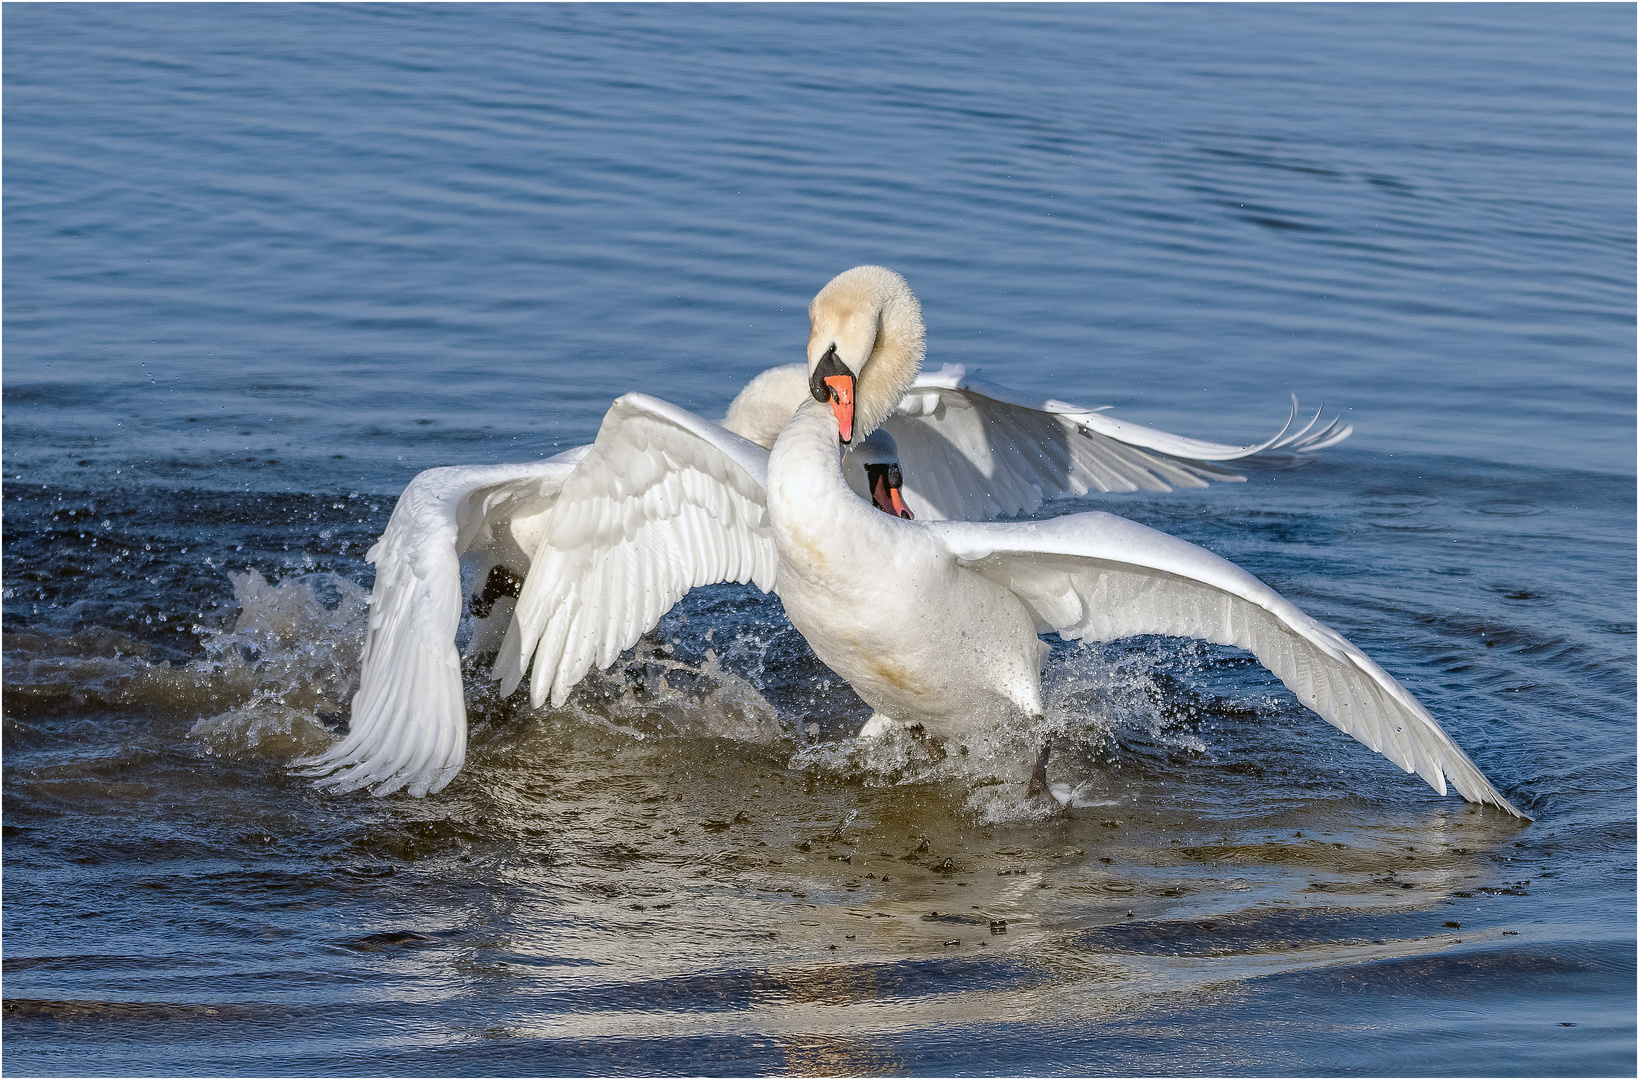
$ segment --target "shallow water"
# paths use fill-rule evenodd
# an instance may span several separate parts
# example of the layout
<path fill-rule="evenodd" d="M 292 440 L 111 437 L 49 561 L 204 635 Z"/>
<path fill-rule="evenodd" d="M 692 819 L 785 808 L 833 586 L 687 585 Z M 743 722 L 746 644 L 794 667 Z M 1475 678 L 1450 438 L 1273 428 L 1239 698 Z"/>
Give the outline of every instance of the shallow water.
<path fill-rule="evenodd" d="M 4 1068 L 14 1075 L 693 1073 L 1600 1075 L 1634 1071 L 1633 30 L 1623 7 L 490 8 L 37 6 L 6 9 Z M 371 570 L 362 559 L 410 475 L 432 465 L 533 459 L 591 438 L 611 397 L 638 388 L 715 416 L 750 374 L 801 355 L 806 299 L 836 271 L 867 260 L 901 269 L 923 297 L 933 362 L 963 362 L 997 381 L 1204 438 L 1251 439 L 1280 425 L 1288 391 L 1343 412 L 1358 432 L 1338 449 L 1206 490 L 1085 500 L 1200 543 L 1245 566 L 1364 648 L 1414 692 L 1534 824 L 1444 798 L 1317 720 L 1243 653 L 1162 638 L 1053 649 L 1046 669 L 1058 780 L 1078 796 L 1067 821 L 1021 814 L 1006 733 L 940 765 L 850 740 L 866 711 L 754 588 L 700 589 L 613 671 L 587 680 L 564 708 L 534 712 L 469 672 L 472 748 L 462 776 L 432 800 L 317 795 L 284 767 L 345 723 Z"/>

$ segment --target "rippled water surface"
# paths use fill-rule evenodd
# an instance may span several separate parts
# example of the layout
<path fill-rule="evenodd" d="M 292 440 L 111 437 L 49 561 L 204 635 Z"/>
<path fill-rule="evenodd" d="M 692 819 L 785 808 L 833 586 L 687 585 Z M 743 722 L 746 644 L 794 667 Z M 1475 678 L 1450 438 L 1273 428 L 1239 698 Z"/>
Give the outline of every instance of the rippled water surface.
<path fill-rule="evenodd" d="M 1633 11 L 1610 6 L 548 7 L 10 5 L 5 24 L 4 1068 L 13 1075 L 717 1073 L 1632 1075 L 1634 1064 Z M 855 744 L 866 710 L 754 588 L 699 589 L 614 669 L 539 713 L 469 672 L 472 749 L 461 777 L 434 799 L 319 795 L 285 769 L 345 725 L 372 571 L 362 558 L 410 476 L 432 465 L 530 460 L 591 438 L 611 397 L 638 388 L 714 416 L 753 372 L 801 356 L 807 298 L 838 270 L 870 260 L 905 272 L 925 303 L 932 361 L 1202 438 L 1252 439 L 1284 421 L 1288 392 L 1342 412 L 1358 433 L 1315 459 L 1201 491 L 1087 499 L 1231 557 L 1353 639 L 1420 698 L 1534 824 L 1444 798 L 1319 721 L 1244 653 L 1163 638 L 1052 648 L 1045 683 L 1062 741 L 1051 776 L 1078 791 L 1068 820 L 1032 821 L 1008 778 Z"/>

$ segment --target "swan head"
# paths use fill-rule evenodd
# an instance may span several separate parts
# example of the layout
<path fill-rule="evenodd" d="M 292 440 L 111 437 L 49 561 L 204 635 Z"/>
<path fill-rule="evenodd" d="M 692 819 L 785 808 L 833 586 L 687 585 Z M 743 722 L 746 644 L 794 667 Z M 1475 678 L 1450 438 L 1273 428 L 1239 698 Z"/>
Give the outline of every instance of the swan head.
<path fill-rule="evenodd" d="M 918 300 L 902 276 L 881 266 L 858 266 L 834 277 L 815 297 L 809 306 L 810 336 L 807 348 L 810 392 L 817 401 L 830 404 L 837 420 L 840 440 L 846 444 L 857 434 L 867 437 L 888 417 L 919 372 L 925 349 L 925 329 Z"/>
<path fill-rule="evenodd" d="M 874 507 L 890 515 L 908 520 L 915 518 L 902 496 L 903 480 L 896 443 L 886 430 L 880 428 L 854 443 L 844 459 L 843 468 L 845 478 L 858 494 L 868 497 Z M 863 479 L 858 475 L 863 470 Z"/>

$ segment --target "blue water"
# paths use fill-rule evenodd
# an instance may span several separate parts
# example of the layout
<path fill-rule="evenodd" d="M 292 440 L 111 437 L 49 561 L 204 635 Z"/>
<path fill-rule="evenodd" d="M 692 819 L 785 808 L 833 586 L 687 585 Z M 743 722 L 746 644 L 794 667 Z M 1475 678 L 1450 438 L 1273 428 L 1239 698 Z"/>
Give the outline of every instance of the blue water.
<path fill-rule="evenodd" d="M 11 1074 L 512 1073 L 1632 1074 L 1634 1063 L 1634 24 L 1625 5 L 802 7 L 115 5 L 8 5 L 4 17 L 5 1067 Z M 933 363 L 960 362 L 1003 384 L 1203 438 L 1250 441 L 1280 426 L 1289 392 L 1343 414 L 1357 434 L 1299 468 L 1254 470 L 1247 484 L 1095 501 L 1230 556 L 1348 635 L 1403 681 L 1535 823 L 1522 828 L 1428 791 L 1315 720 L 1243 656 L 1159 640 L 1053 653 L 1049 687 L 1088 713 L 1087 753 L 1061 763 L 1108 790 L 1109 814 L 1032 827 L 992 823 L 951 785 L 886 785 L 825 757 L 863 708 L 819 667 L 769 596 L 704 589 L 662 628 L 693 663 L 713 644 L 794 734 L 820 721 L 821 748 L 725 736 L 721 716 L 665 715 L 645 740 L 596 693 L 539 714 L 474 687 L 470 767 L 435 800 L 317 796 L 283 770 L 295 746 L 195 728 L 251 703 L 342 724 L 369 546 L 409 477 L 431 465 L 530 460 L 591 439 L 611 398 L 636 388 L 715 416 L 751 374 L 802 355 L 807 299 L 836 272 L 864 261 L 899 269 L 922 297 Z M 1005 936 L 927 915 L 1007 916 Z M 260 593 L 228 576 L 253 570 L 283 588 Z"/>

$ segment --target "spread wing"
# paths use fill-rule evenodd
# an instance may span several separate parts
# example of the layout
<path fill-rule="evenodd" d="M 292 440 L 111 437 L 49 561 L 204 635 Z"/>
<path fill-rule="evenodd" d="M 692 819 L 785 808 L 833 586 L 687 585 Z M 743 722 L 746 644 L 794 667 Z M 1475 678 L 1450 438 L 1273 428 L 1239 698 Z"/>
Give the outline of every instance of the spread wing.
<path fill-rule="evenodd" d="M 1039 632 L 1055 631 L 1069 639 L 1111 640 L 1145 633 L 1189 637 L 1245 648 L 1322 718 L 1446 794 L 1446 777 L 1466 800 L 1494 805 L 1522 818 L 1427 712 L 1397 681 L 1336 632 L 1313 619 L 1246 571 L 1198 546 L 1113 515 L 1094 512 L 1019 524 L 929 523 L 962 565 L 1010 589 L 1033 612 Z"/>
<path fill-rule="evenodd" d="M 606 415 L 594 445 L 563 486 L 544 528 L 493 672 L 509 695 L 529 671 L 531 702 L 560 704 L 593 664 L 607 668 L 691 588 L 722 581 L 752 582 L 765 591 L 773 588 L 777 555 L 765 520 L 767 451 L 718 424 L 648 395 L 632 393 L 618 399 Z"/>
<path fill-rule="evenodd" d="M 517 546 L 512 534 L 550 507 L 584 447 L 544 461 L 515 465 L 436 468 L 418 474 L 399 498 L 384 533 L 365 557 L 376 566 L 368 632 L 361 657 L 360 687 L 353 699 L 349 733 L 326 752 L 295 763 L 304 774 L 317 777 L 316 786 L 344 792 L 371 785 L 378 796 L 404 788 L 417 797 L 440 790 L 460 770 L 465 757 L 466 719 L 455 636 L 462 610 L 460 556 L 477 540 L 487 556 L 492 549 Z"/>
<path fill-rule="evenodd" d="M 920 375 L 884 426 L 898 443 L 907 504 L 922 520 L 979 520 L 1034 511 L 1046 499 L 1083 495 L 1090 491 L 1169 491 L 1173 486 L 1204 487 L 1211 481 L 1241 481 L 1245 478 L 1209 464 L 1270 452 L 1309 453 L 1338 443 L 1353 430 L 1338 419 L 1316 430 L 1319 414 L 1300 430 L 1291 434 L 1291 419 L 1276 436 L 1260 444 L 1237 446 L 1191 439 L 1109 417 L 1100 409 L 1087 409 L 1054 400 L 1035 401 L 1009 389 L 968 377 L 960 365 L 946 365 L 940 372 Z"/>

